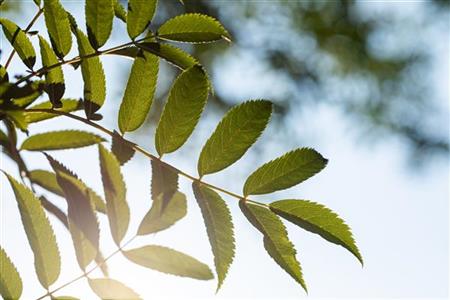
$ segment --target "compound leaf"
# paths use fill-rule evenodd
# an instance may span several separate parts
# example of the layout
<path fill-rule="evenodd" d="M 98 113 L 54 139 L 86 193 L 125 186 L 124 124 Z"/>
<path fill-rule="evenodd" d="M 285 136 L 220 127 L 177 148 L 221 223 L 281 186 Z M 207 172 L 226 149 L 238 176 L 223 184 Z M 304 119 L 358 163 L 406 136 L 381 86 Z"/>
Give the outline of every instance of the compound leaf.
<path fill-rule="evenodd" d="M 36 54 L 33 46 L 27 36 L 25 32 L 18 27 L 15 23 L 9 20 L 4 18 L 0 18 L 0 24 L 2 25 L 5 36 L 11 44 L 23 62 L 28 68 L 32 69 L 36 61 Z"/>
<path fill-rule="evenodd" d="M 94 293 L 102 299 L 115 299 L 132 300 L 141 299 L 139 295 L 130 288 L 118 281 L 113 279 L 107 278 L 100 278 L 98 279 L 88 279 L 89 284 Z"/>
<path fill-rule="evenodd" d="M 157 4 L 157 0 L 149 0 L 145 1 L 139 0 L 128 0 L 127 26 L 127 30 L 130 37 L 133 40 L 145 30 L 151 21 L 155 13 Z"/>
<path fill-rule="evenodd" d="M 62 59 L 64 56 L 68 54 L 72 46 L 72 41 L 69 18 L 67 12 L 61 4 L 59 0 L 44 0 L 44 14 L 46 26 L 49 34 L 52 46 L 55 51 L 56 55 Z"/>
<path fill-rule="evenodd" d="M 3 248 L 0 247 L 0 295 L 5 299 L 19 299 L 22 293 L 23 287 L 21 278 L 16 268 L 6 253 Z"/>
<path fill-rule="evenodd" d="M 42 121 L 54 118 L 60 116 L 60 115 L 52 113 L 27 111 L 26 116 L 28 123 L 33 123 Z M 64 112 L 71 112 L 79 110 L 82 108 L 82 102 L 74 99 L 61 99 L 62 107 L 57 110 Z M 35 105 L 29 108 L 31 109 L 50 109 L 54 106 L 50 101 L 46 101 Z"/>
<path fill-rule="evenodd" d="M 94 48 L 97 49 L 104 45 L 108 39 L 111 33 L 112 29 L 114 15 L 114 11 L 113 0 L 86 0 L 85 5 L 86 24 L 89 41 Z"/>
<path fill-rule="evenodd" d="M 94 134 L 87 132 L 75 130 L 65 130 L 61 131 L 55 131 L 38 134 L 31 136 L 24 141 L 21 147 L 22 150 L 36 151 L 57 150 L 77 148 L 93 145 L 104 141 L 104 139 Z"/>

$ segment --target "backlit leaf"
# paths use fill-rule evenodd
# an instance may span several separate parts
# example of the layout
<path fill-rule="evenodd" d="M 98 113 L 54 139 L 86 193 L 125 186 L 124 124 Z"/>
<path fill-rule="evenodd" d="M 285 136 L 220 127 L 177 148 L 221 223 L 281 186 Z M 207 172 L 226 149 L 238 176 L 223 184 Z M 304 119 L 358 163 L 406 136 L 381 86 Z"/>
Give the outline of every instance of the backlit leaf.
<path fill-rule="evenodd" d="M 220 288 L 225 278 L 229 268 L 233 260 L 235 251 L 235 242 L 233 229 L 233 225 L 230 212 L 226 204 L 219 194 L 207 187 L 197 183 L 193 183 L 193 191 L 198 204 L 201 210 L 209 239 L 210 244 L 214 255 L 214 259 L 216 270 L 218 277 L 218 283 L 217 290 Z"/>
<path fill-rule="evenodd" d="M 280 216 L 308 231 L 318 234 L 328 241 L 342 246 L 348 250 L 362 263 L 364 263 L 362 257 L 357 247 L 349 227 L 338 215 L 326 207 L 320 204 L 305 200 L 280 200 L 270 204 L 270 209 Z"/>
<path fill-rule="evenodd" d="M 86 0 L 85 5 L 85 10 L 87 31 L 89 40 L 94 48 L 97 49 L 104 45 L 108 39 L 111 33 L 112 29 L 114 14 L 113 0 Z"/>
<path fill-rule="evenodd" d="M 264 207 L 246 202 L 242 201 L 239 201 L 240 209 L 252 225 L 262 233 L 264 237 L 264 245 L 267 252 L 275 261 L 278 265 L 282 268 L 307 291 L 307 288 L 303 278 L 302 271 L 299 263 L 296 258 L 296 251 L 293 246 L 288 237 L 287 232 L 283 224 L 276 214 Z"/>
<path fill-rule="evenodd" d="M 203 148 L 198 161 L 198 171 L 200 176 L 220 171 L 239 160 L 258 138 L 265 128 L 269 120 L 272 110 L 272 106 L 269 101 L 261 100 L 256 101 L 249 101 L 234 107 L 228 112 L 219 124 L 216 129 Z"/>
<path fill-rule="evenodd" d="M 152 199 L 155 200 L 162 194 L 162 199 L 161 212 L 163 211 L 169 202 L 172 197 L 178 189 L 178 174 L 168 166 L 162 162 L 155 160 L 151 161 L 152 172 L 151 191 Z"/>
<path fill-rule="evenodd" d="M 121 165 L 123 165 L 132 158 L 135 153 L 135 151 L 131 146 L 130 142 L 124 140 L 120 134 L 116 131 L 114 131 L 114 133 L 112 137 L 112 142 L 111 151 L 116 157 Z"/>
<path fill-rule="evenodd" d="M 199 63 L 197 60 L 189 54 L 181 49 L 171 45 L 167 44 L 152 42 L 145 42 L 143 43 L 138 43 L 137 46 L 142 49 L 158 56 L 177 67 L 183 70 L 187 69 Z"/>
<path fill-rule="evenodd" d="M 151 21 L 155 13 L 157 4 L 157 0 L 149 0 L 145 1 L 139 0 L 129 0 L 128 3 L 127 26 L 127 30 L 130 37 L 134 39 L 139 35 L 144 32 L 147 27 Z"/>
<path fill-rule="evenodd" d="M 55 297 L 50 298 L 53 300 L 79 300 L 79 298 L 77 298 L 69 296 L 57 296 Z"/>
<path fill-rule="evenodd" d="M 299 148 L 263 165 L 249 176 L 244 185 L 244 195 L 248 195 L 265 194 L 288 188 L 301 183 L 322 170 L 326 165 L 328 160 L 322 157 L 319 153 L 312 149 L 306 148 Z"/>
<path fill-rule="evenodd" d="M 159 67 L 159 61 L 158 57 L 150 53 L 141 51 L 136 57 L 133 64 L 119 112 L 119 117 L 118 121 L 120 130 L 123 133 L 136 130 L 143 124 L 147 116 L 151 106 L 155 92 Z"/>
<path fill-rule="evenodd" d="M 32 45 L 25 32 L 19 28 L 16 24 L 9 20 L 4 18 L 0 18 L 0 24 L 2 25 L 4 34 L 7 39 L 11 44 L 21 59 L 28 68 L 32 69 L 36 61 L 36 54 Z"/>
<path fill-rule="evenodd" d="M 208 96 L 209 84 L 207 77 L 205 73 L 200 66 L 196 65 L 188 69 L 179 75 L 172 87 L 156 131 L 155 144 L 159 155 L 175 151 L 183 145 L 192 133 L 197 123 L 204 108 Z"/>
<path fill-rule="evenodd" d="M 22 285 L 22 281 L 18 272 L 16 268 L 2 247 L 0 247 L 0 295 L 5 299 L 19 299 L 22 293 L 23 286 Z"/>
<path fill-rule="evenodd" d="M 34 255 L 35 268 L 39 281 L 44 288 L 47 288 L 56 281 L 60 273 L 60 257 L 58 248 L 53 230 L 39 200 L 29 188 L 15 180 L 13 177 L 5 173 L 13 189 L 18 204 L 22 222 L 30 245 Z"/>
<path fill-rule="evenodd" d="M 9 81 L 9 77 L 6 69 L 3 65 L 0 64 L 0 84 L 6 82 L 8 82 Z"/>
<path fill-rule="evenodd" d="M 53 113 L 39 112 L 26 112 L 26 118 L 29 123 L 33 123 L 42 121 L 61 116 Z M 65 112 L 71 112 L 76 111 L 82 109 L 82 104 L 80 101 L 73 99 L 61 99 L 62 107 L 57 110 Z M 49 101 L 47 101 L 33 106 L 29 109 L 51 109 L 53 104 Z"/>
<path fill-rule="evenodd" d="M 94 293 L 102 299 L 115 300 L 130 300 L 141 299 L 139 295 L 130 288 L 126 286 L 122 283 L 116 280 L 108 278 L 102 278 L 98 279 L 88 279 L 89 284 Z"/>
<path fill-rule="evenodd" d="M 156 270 L 165 273 L 184 277 L 188 277 L 201 280 L 208 280 L 213 279 L 213 274 L 207 265 L 188 255 L 166 247 L 154 245 L 150 245 L 139 248 L 126 251 L 123 251 L 124 256 L 128 258 L 131 261 L 142 266 Z"/>
<path fill-rule="evenodd" d="M 44 0 L 44 14 L 46 26 L 50 37 L 51 43 L 55 52 L 58 57 L 62 58 L 69 53 L 72 46 L 72 41 L 69 18 L 67 13 L 64 8 L 61 4 L 59 0 Z"/>
<path fill-rule="evenodd" d="M 21 147 L 22 150 L 36 151 L 57 150 L 77 148 L 93 145 L 104 141 L 104 139 L 94 134 L 87 132 L 75 130 L 64 130 L 62 131 L 55 131 L 43 133 L 38 134 L 31 136 L 24 141 Z"/>
<path fill-rule="evenodd" d="M 202 43 L 216 41 L 222 39 L 229 41 L 231 38 L 227 31 L 217 20 L 212 17 L 205 15 L 194 13 L 190 13 L 177 16 L 165 22 L 158 30 L 158 37 L 164 39 L 181 42 Z"/>
<path fill-rule="evenodd" d="M 114 12 L 115 16 L 119 19 L 126 23 L 127 21 L 127 12 L 120 2 L 119 0 L 113 0 Z"/>

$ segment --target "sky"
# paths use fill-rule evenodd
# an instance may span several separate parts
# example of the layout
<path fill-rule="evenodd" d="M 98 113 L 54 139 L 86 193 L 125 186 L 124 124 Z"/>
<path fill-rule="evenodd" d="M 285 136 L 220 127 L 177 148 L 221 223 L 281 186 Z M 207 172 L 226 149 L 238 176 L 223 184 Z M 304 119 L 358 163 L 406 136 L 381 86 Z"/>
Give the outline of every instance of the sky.
<path fill-rule="evenodd" d="M 295 299 L 306 297 L 311 299 L 328 298 L 449 298 L 449 158 L 431 159 L 426 168 L 414 172 L 405 165 L 405 145 L 392 138 L 386 138 L 383 142 L 367 144 L 358 142 L 346 117 L 335 108 L 322 104 L 310 109 L 312 117 L 307 120 L 292 118 L 291 127 L 307 134 L 308 138 L 295 147 L 313 147 L 330 160 L 323 172 L 296 187 L 281 192 L 253 198 L 266 203 L 282 199 L 307 199 L 324 204 L 339 214 L 351 228 L 365 261 L 364 267 L 347 251 L 291 224 L 285 223 L 291 240 L 295 245 L 309 291 L 308 296 L 264 251 L 261 234 L 240 214 L 236 199 L 223 196 L 230 207 L 235 225 L 236 255 L 222 289 L 215 295 L 216 281 L 199 281 L 162 274 L 133 264 L 118 255 L 109 262 L 111 277 L 125 283 L 146 299 Z M 17 205 L 11 189 L 4 176 L 0 176 L 0 243 L 15 263 L 24 282 L 23 299 L 33 299 L 45 292 L 39 285 L 33 269 L 33 257 L 20 221 Z M 180 189 L 188 198 L 188 216 L 167 231 L 141 238 L 131 244 L 129 248 L 152 244 L 168 246 L 191 255 L 213 267 L 213 259 L 200 212 L 190 189 L 190 182 L 182 179 Z M 244 180 L 256 167 L 293 149 L 292 143 L 286 143 L 284 135 L 279 133 L 279 128 L 272 123 L 254 147 L 240 161 L 217 175 L 205 176 L 206 180 L 240 194 Z M 127 237 L 131 237 L 150 206 L 150 162 L 137 154 L 123 169 L 132 219 Z M 168 155 L 163 159 L 196 176 L 196 162 L 203 143 L 221 118 L 208 108 L 189 142 L 175 154 Z M 68 165 L 95 190 L 102 194 L 97 147 L 88 147 L 78 150 L 56 151 L 50 153 Z M 103 59 L 108 85 L 108 96 L 102 124 L 110 128 L 117 128 L 116 116 L 124 85 L 122 72 L 130 67 L 131 61 L 113 57 Z M 449 88 L 449 40 L 436 40 L 436 63 L 431 75 L 437 98 L 448 113 Z M 64 227 L 51 215 L 50 220 L 56 234 L 62 257 L 62 272 L 54 288 L 80 274 L 75 258 L 71 240 Z M 77 128 L 93 132 L 94 130 L 71 120 L 51 120 L 30 127 L 31 134 L 66 128 Z M 66 96 L 79 97 L 82 83 L 80 74 L 67 67 L 63 70 L 68 84 Z M 95 298 L 84 280 L 62 290 L 58 295 L 70 295 L 85 299 Z M 153 145 L 154 127 L 145 127 L 136 135 L 129 135 L 130 140 L 139 139 L 143 147 L 155 153 Z M 107 255 L 115 250 L 105 216 L 100 216 L 102 248 Z M 30 169 L 50 167 L 41 153 L 25 153 Z M 236 91 L 256 84 L 240 77 L 233 81 L 213 83 L 219 88 L 234 87 Z M 82 2 L 68 0 L 64 5 L 77 15 L 82 25 Z M 0 161 L 1 169 L 18 176 L 15 165 L 2 155 Z M 35 6 L 32 2 L 27 2 L 30 8 L 16 21 L 23 26 L 35 12 Z M 114 26 L 118 33 L 107 45 L 117 45 L 124 30 L 122 24 L 116 22 Z M 12 73 L 21 71 L 22 65 L 16 57 L 10 69 Z M 1 35 L 1 49 L 8 53 L 10 48 Z M 52 197 L 55 204 L 65 208 L 63 198 Z M 254 98 L 259 97 L 261 92 L 254 88 Z M 100 273 L 94 272 L 92 277 L 101 277 Z M 36 28 L 43 29 L 41 21 Z M 76 56 L 73 49 L 69 57 Z M 251 90 L 242 94 L 248 97 Z"/>

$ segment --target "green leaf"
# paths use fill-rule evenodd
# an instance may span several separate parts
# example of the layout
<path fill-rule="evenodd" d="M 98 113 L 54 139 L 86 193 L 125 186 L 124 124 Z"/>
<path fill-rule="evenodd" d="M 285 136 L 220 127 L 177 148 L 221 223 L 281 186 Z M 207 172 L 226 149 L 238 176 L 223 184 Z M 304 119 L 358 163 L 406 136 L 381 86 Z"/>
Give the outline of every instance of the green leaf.
<path fill-rule="evenodd" d="M 42 0 L 33 0 L 34 3 L 39 7 L 40 7 L 41 1 Z"/>
<path fill-rule="evenodd" d="M 85 5 L 86 24 L 88 36 L 92 46 L 97 49 L 104 45 L 108 39 L 111 33 L 112 29 L 114 15 L 114 11 L 113 0 L 86 0 Z"/>
<path fill-rule="evenodd" d="M 152 103 L 156 88 L 159 66 L 159 60 L 157 56 L 146 52 L 141 51 L 136 57 L 134 61 L 120 108 L 118 121 L 120 130 L 123 133 L 136 130 L 138 128 L 144 123 L 150 109 Z"/>
<path fill-rule="evenodd" d="M 38 134 L 31 136 L 24 141 L 21 147 L 22 150 L 37 151 L 55 150 L 59 150 L 77 148 L 93 145 L 105 141 L 103 138 L 94 134 L 87 132 L 75 130 L 64 130 L 62 131 L 55 131 Z"/>
<path fill-rule="evenodd" d="M 194 65 L 199 64 L 197 60 L 189 54 L 181 49 L 171 45 L 153 42 L 136 43 L 136 45 L 140 48 L 162 58 L 173 65 L 183 70 L 187 69 L 194 66 Z"/>
<path fill-rule="evenodd" d="M 2 247 L 0 247 L 0 295 L 5 299 L 19 299 L 22 293 L 23 286 L 22 285 L 22 281 L 18 272 L 16 268 Z"/>
<path fill-rule="evenodd" d="M 172 87 L 156 131 L 155 144 L 159 155 L 175 151 L 183 145 L 192 133 L 198 121 L 206 103 L 208 97 L 209 83 L 206 74 L 200 66 L 197 65 L 188 69 L 179 75 Z"/>
<path fill-rule="evenodd" d="M 208 280 L 213 279 L 213 274 L 207 265 L 188 255 L 166 247 L 155 245 L 150 245 L 126 251 L 123 251 L 124 256 L 134 263 L 165 273 L 184 277 L 188 277 L 201 280 Z"/>
<path fill-rule="evenodd" d="M 51 43 L 56 54 L 61 59 L 68 54 L 72 46 L 72 41 L 69 18 L 67 13 L 64 8 L 61 4 L 59 0 L 44 0 L 44 14 L 46 26 L 50 37 Z"/>
<path fill-rule="evenodd" d="M 119 0 L 113 0 L 114 9 L 114 13 L 116 17 L 126 23 L 127 21 L 127 13 L 125 9 L 122 5 Z"/>
<path fill-rule="evenodd" d="M 18 54 L 21 59 L 28 68 L 32 69 L 36 61 L 36 54 L 32 45 L 25 32 L 19 28 L 16 24 L 9 20 L 4 18 L 0 18 L 0 22 L 3 28 L 3 31 L 6 37 L 13 47 Z"/>
<path fill-rule="evenodd" d="M 181 42 L 200 43 L 213 42 L 222 39 L 222 38 L 230 42 L 231 37 L 225 28 L 214 18 L 206 15 L 194 13 L 190 13 L 177 16 L 165 22 L 158 30 L 158 38 Z"/>
<path fill-rule="evenodd" d="M 348 250 L 363 264 L 363 260 L 349 227 L 338 215 L 326 207 L 320 204 L 305 200 L 280 200 L 270 204 L 270 209 L 278 215 L 308 231 L 318 234 L 328 241 L 342 246 Z"/>
<path fill-rule="evenodd" d="M 54 118 L 60 116 L 56 114 L 43 112 L 26 112 L 26 118 L 29 123 L 34 123 Z M 59 111 L 67 112 L 71 112 L 79 110 L 82 108 L 82 104 L 80 101 L 73 99 L 61 99 L 62 106 Z M 53 105 L 50 101 L 47 101 L 30 107 L 30 109 L 51 109 Z"/>
<path fill-rule="evenodd" d="M 53 300 L 79 300 L 79 298 L 77 298 L 69 296 L 57 296 L 55 297 L 50 298 Z"/>
<path fill-rule="evenodd" d="M 307 291 L 307 288 L 303 278 L 302 271 L 299 263 L 296 258 L 296 251 L 293 246 L 288 237 L 287 232 L 283 224 L 276 214 L 264 207 L 246 202 L 242 201 L 239 201 L 240 209 L 252 225 L 262 233 L 264 237 L 264 245 L 267 252 L 275 261 L 278 265 L 282 268 Z"/>
<path fill-rule="evenodd" d="M 3 65 L 0 64 L 0 84 L 3 83 L 8 82 L 9 80 L 9 76 L 6 69 Z"/>
<path fill-rule="evenodd" d="M 126 187 L 121 172 L 119 163 L 115 156 L 100 144 L 99 148 L 100 166 L 107 208 L 107 213 L 110 225 L 111 232 L 114 240 L 118 246 L 125 235 L 128 228 L 130 217 L 129 207 L 126 201 Z"/>
<path fill-rule="evenodd" d="M 115 300 L 130 300 L 141 299 L 139 295 L 130 288 L 126 286 L 122 283 L 116 280 L 108 278 L 102 278 L 98 279 L 88 279 L 89 284 L 94 293 L 102 299 Z"/>
<path fill-rule="evenodd" d="M 233 229 L 233 225 L 230 212 L 226 204 L 220 196 L 220 195 L 211 189 L 203 185 L 197 183 L 193 183 L 193 191 L 198 204 L 201 210 L 212 250 L 214 255 L 214 259 L 216 270 L 218 277 L 218 283 L 217 290 L 219 290 L 225 278 L 229 268 L 233 260 L 235 252 L 235 242 Z"/>
<path fill-rule="evenodd" d="M 114 131 L 112 138 L 112 142 L 111 151 L 116 157 L 121 165 L 123 165 L 131 159 L 135 153 L 135 149 L 131 147 L 132 144 L 128 141 L 124 140 L 120 134 L 116 131 Z"/>
<path fill-rule="evenodd" d="M 306 148 L 299 148 L 263 165 L 249 176 L 245 183 L 243 191 L 245 196 L 250 195 L 265 194 L 288 188 L 298 184 L 306 180 L 322 170 L 326 165 L 328 160 L 322 157 L 319 153 L 312 149 Z"/>
<path fill-rule="evenodd" d="M 258 138 L 264 130 L 270 118 L 272 110 L 272 105 L 269 101 L 261 100 L 249 101 L 234 107 L 226 114 L 204 146 L 200 155 L 198 162 L 198 171 L 200 176 L 220 171 L 224 169 L 240 159 Z"/>
<path fill-rule="evenodd" d="M 50 285 L 56 281 L 60 273 L 60 257 L 58 248 L 53 230 L 42 207 L 39 199 L 35 196 L 31 190 L 24 185 L 18 182 L 11 176 L 5 173 L 13 189 L 18 204 L 22 222 L 30 245 L 34 255 L 35 267 L 39 281 L 44 288 L 48 289 Z"/>
<path fill-rule="evenodd" d="M 58 108 L 62 108 L 62 102 L 59 100 L 63 97 L 65 90 L 64 77 L 62 67 L 58 66 L 49 70 L 45 74 L 45 90 L 49 96 L 50 101 L 53 105 L 53 107 Z M 42 63 L 43 67 L 47 67 L 58 63 L 58 60 L 54 52 L 50 46 L 47 42 L 43 37 L 39 35 L 39 40 L 41 53 Z"/>
<path fill-rule="evenodd" d="M 98 118 L 95 113 L 99 110 L 104 103 L 106 96 L 105 76 L 101 62 L 98 56 L 82 59 L 81 68 L 84 85 L 84 105 L 86 116 L 90 119 L 94 119 Z M 79 29 L 77 29 L 76 33 L 78 44 L 78 49 L 81 56 L 91 55 L 95 53 L 95 51 L 90 44 L 88 39 L 84 33 Z"/>
<path fill-rule="evenodd" d="M 4 111 L 4 112 L 9 119 L 14 123 L 15 127 L 19 128 L 22 131 L 27 133 L 28 123 L 24 111 L 20 110 L 6 110 L 8 111 Z"/>
<path fill-rule="evenodd" d="M 127 26 L 127 30 L 130 37 L 133 40 L 145 30 L 151 21 L 155 13 L 157 4 L 157 0 L 149 0 L 145 1 L 139 0 L 129 0 L 128 3 Z"/>
<path fill-rule="evenodd" d="M 152 160 L 151 163 L 152 170 L 152 174 L 151 191 L 152 199 L 155 200 L 162 194 L 162 199 L 161 212 L 164 211 L 167 205 L 172 197 L 178 189 L 178 173 L 162 162 L 156 160 Z"/>
<path fill-rule="evenodd" d="M 168 201 L 165 208 L 163 210 L 163 198 L 164 194 L 161 194 L 157 197 L 153 198 L 152 206 L 148 213 L 146 214 L 141 223 L 138 230 L 138 235 L 144 235 L 153 233 L 161 231 L 170 227 L 185 216 L 187 212 L 187 205 L 186 196 L 180 192 L 176 192 Z"/>

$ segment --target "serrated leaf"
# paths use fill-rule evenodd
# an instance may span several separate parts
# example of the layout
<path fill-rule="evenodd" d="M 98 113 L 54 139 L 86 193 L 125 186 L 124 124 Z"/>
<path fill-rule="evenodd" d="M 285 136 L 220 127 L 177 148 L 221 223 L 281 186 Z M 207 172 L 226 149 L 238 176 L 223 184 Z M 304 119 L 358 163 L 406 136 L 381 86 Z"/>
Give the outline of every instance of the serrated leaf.
<path fill-rule="evenodd" d="M 222 39 L 222 38 L 230 42 L 231 37 L 225 28 L 214 18 L 206 15 L 193 13 L 179 15 L 165 22 L 158 30 L 158 37 L 164 39 L 181 42 L 200 43 L 213 42 Z"/>
<path fill-rule="evenodd" d="M 155 13 L 157 4 L 157 0 L 149 0 L 145 1 L 139 0 L 128 0 L 127 27 L 127 31 L 131 39 L 133 40 L 145 30 L 151 21 Z"/>
<path fill-rule="evenodd" d="M 77 148 L 93 145 L 105 141 L 103 138 L 94 134 L 87 132 L 75 130 L 64 130 L 60 131 L 55 131 L 38 134 L 31 136 L 24 141 L 21 147 L 21 150 L 36 151 L 59 150 Z"/>
<path fill-rule="evenodd" d="M 123 133 L 133 131 L 139 128 L 144 122 L 150 109 L 152 103 L 156 88 L 159 66 L 159 60 L 157 56 L 146 52 L 141 51 L 136 57 L 134 61 L 122 101 L 120 107 L 118 120 L 120 131 Z"/>
<path fill-rule="evenodd" d="M 144 235 L 153 233 L 161 231 L 170 227 L 185 216 L 187 212 L 187 205 L 186 196 L 180 192 L 176 192 L 167 202 L 166 206 L 163 210 L 163 200 L 164 194 L 161 194 L 157 197 L 153 198 L 152 206 L 148 213 L 146 214 L 141 223 L 138 230 L 138 235 Z"/>
<path fill-rule="evenodd" d="M 113 279 L 107 278 L 100 278 L 98 279 L 88 279 L 89 284 L 94 293 L 102 299 L 115 300 L 130 300 L 141 299 L 139 295 L 130 288 L 118 281 Z"/>
<path fill-rule="evenodd" d="M 64 77 L 62 67 L 58 66 L 49 70 L 45 74 L 45 90 L 48 95 L 51 102 L 55 108 L 61 108 L 62 106 L 61 98 L 63 97 L 65 90 Z M 41 53 L 42 63 L 43 67 L 47 67 L 58 63 L 58 60 L 54 52 L 50 46 L 47 42 L 43 37 L 39 35 L 39 40 Z"/>
<path fill-rule="evenodd" d="M 39 281 L 44 288 L 48 289 L 50 285 L 56 281 L 60 273 L 60 256 L 54 233 L 52 228 L 39 200 L 29 188 L 15 180 L 13 177 L 5 173 L 13 189 L 18 204 L 22 222 L 30 245 L 34 255 L 35 268 Z"/>
<path fill-rule="evenodd" d="M 34 123 L 54 118 L 60 116 L 60 115 L 52 113 L 40 112 L 35 112 L 30 111 L 26 112 L 27 123 Z M 79 100 L 71 99 L 61 99 L 62 107 L 58 109 L 58 111 L 67 112 L 73 112 L 82 109 L 82 104 Z M 46 101 L 35 105 L 29 108 L 32 109 L 51 109 L 53 105 L 50 101 Z"/>
<path fill-rule="evenodd" d="M 89 41 L 94 48 L 97 49 L 104 45 L 108 39 L 111 33 L 112 29 L 114 14 L 113 0 L 86 0 L 85 5 L 86 24 Z"/>
<path fill-rule="evenodd" d="M 112 142 L 111 151 L 116 157 L 121 165 L 123 165 L 127 162 L 132 158 L 136 151 L 132 148 L 130 143 L 129 141 L 125 141 L 120 134 L 116 131 L 114 131 L 112 138 Z"/>
<path fill-rule="evenodd" d="M 4 111 L 5 115 L 13 122 L 14 126 L 21 130 L 22 131 L 27 133 L 28 125 L 28 124 L 24 111 L 20 110 L 6 110 L 8 111 Z"/>
<path fill-rule="evenodd" d="M 129 207 L 126 201 L 126 187 L 121 172 L 119 163 L 114 155 L 101 145 L 99 146 L 100 167 L 106 202 L 108 219 L 109 219 L 110 227 L 113 238 L 117 245 L 120 246 L 120 243 L 125 235 L 128 228 L 130 217 Z"/>
<path fill-rule="evenodd" d="M 98 56 L 82 59 L 81 68 L 84 85 L 84 105 L 86 116 L 90 119 L 96 118 L 96 113 L 104 103 L 106 96 L 106 83 L 105 76 L 102 64 Z M 78 48 L 80 56 L 93 55 L 95 51 L 90 44 L 88 39 L 84 33 L 80 29 L 76 29 L 76 33 L 78 45 Z"/>
<path fill-rule="evenodd" d="M 200 176 L 220 171 L 224 169 L 240 159 L 258 138 L 264 130 L 270 118 L 272 110 L 272 105 L 269 101 L 261 100 L 249 101 L 234 107 L 226 114 L 204 146 L 201 152 L 198 162 L 198 171 Z"/>
<path fill-rule="evenodd" d="M 154 54 L 162 58 L 168 62 L 179 68 L 183 70 L 187 69 L 199 63 L 197 60 L 189 54 L 181 49 L 171 45 L 153 42 L 136 43 L 136 45 L 140 48 L 144 50 Z"/>
<path fill-rule="evenodd" d="M 113 0 L 114 9 L 114 13 L 116 17 L 126 23 L 127 21 L 127 13 L 125 9 L 122 5 L 119 0 Z"/>
<path fill-rule="evenodd" d="M 158 198 L 162 193 L 162 199 L 161 212 L 163 211 L 169 202 L 172 197 L 178 189 L 178 180 L 179 176 L 175 171 L 163 163 L 159 161 L 155 160 L 151 160 L 152 173 L 151 190 L 152 199 L 154 200 Z"/>
<path fill-rule="evenodd" d="M 32 69 L 36 61 L 36 54 L 32 45 L 25 32 L 18 27 L 15 23 L 9 20 L 4 18 L 0 18 L 0 22 L 3 28 L 3 31 L 6 37 L 13 47 L 18 54 L 21 59 L 28 68 Z"/>
<path fill-rule="evenodd" d="M 338 215 L 323 205 L 306 200 L 292 200 L 290 199 L 277 201 L 270 204 L 270 209 L 280 216 L 308 231 L 318 234 L 328 241 L 342 246 L 348 250 L 363 264 L 363 260 L 349 227 Z"/>
<path fill-rule="evenodd" d="M 69 18 L 67 12 L 61 4 L 59 0 L 44 0 L 44 14 L 46 26 L 50 37 L 51 43 L 56 54 L 61 59 L 68 54 L 72 46 L 72 41 Z"/>
<path fill-rule="evenodd" d="M 244 186 L 243 192 L 245 196 L 250 195 L 265 194 L 288 188 L 298 184 L 306 180 L 322 170 L 326 165 L 328 161 L 320 154 L 313 149 L 305 148 L 299 148 L 265 164 L 250 175 L 247 179 Z"/>
<path fill-rule="evenodd" d="M 124 256 L 133 262 L 142 266 L 156 270 L 165 273 L 184 277 L 188 277 L 201 280 L 208 280 L 213 279 L 213 274 L 207 265 L 188 255 L 166 247 L 155 245 L 150 245 L 126 251 L 123 251 Z"/>
<path fill-rule="evenodd" d="M 207 187 L 197 183 L 193 183 L 193 191 L 198 204 L 201 210 L 204 221 L 212 250 L 214 255 L 214 259 L 218 280 L 217 290 L 219 290 L 227 274 L 229 268 L 233 261 L 235 249 L 234 229 L 230 212 L 228 207 L 219 194 Z"/>
<path fill-rule="evenodd" d="M 282 269 L 283 269 L 307 291 L 307 288 L 303 278 L 302 271 L 299 263 L 296 258 L 296 251 L 293 245 L 289 240 L 286 229 L 278 216 L 268 209 L 261 206 L 242 201 L 239 201 L 239 207 L 251 224 L 263 234 L 264 238 L 264 244 L 265 248 L 268 253 Z"/>
<path fill-rule="evenodd" d="M 22 293 L 23 286 L 22 281 L 18 272 L 16 268 L 2 247 L 0 247 L 0 295 L 5 299 L 19 299 Z"/>
<path fill-rule="evenodd" d="M 208 97 L 209 83 L 206 74 L 200 66 L 196 65 L 186 70 L 180 74 L 171 88 L 167 102 L 165 106 L 156 130 L 155 145 L 159 155 L 175 151 L 183 145 L 192 133 L 198 121 L 206 103 Z"/>

